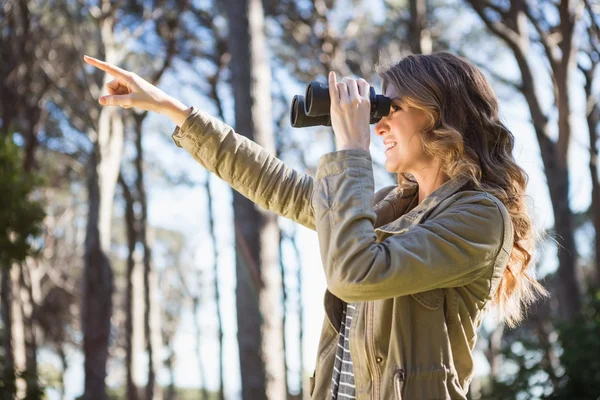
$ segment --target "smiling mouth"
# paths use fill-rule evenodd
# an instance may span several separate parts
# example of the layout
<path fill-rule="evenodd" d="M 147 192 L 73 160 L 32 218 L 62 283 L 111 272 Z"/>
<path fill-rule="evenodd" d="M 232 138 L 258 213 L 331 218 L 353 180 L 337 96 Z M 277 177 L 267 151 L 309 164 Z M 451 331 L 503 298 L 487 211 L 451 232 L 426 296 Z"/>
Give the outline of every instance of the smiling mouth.
<path fill-rule="evenodd" d="M 387 143 L 385 152 L 387 152 L 395 147 L 396 147 L 397 143 L 393 142 L 392 142 L 388 144 Z"/>

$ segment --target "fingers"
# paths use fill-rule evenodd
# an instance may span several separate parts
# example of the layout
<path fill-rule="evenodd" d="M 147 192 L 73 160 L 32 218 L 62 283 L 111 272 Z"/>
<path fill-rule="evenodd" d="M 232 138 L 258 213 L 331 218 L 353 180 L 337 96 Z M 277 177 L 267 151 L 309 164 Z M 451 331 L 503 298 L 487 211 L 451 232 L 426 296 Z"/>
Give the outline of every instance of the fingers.
<path fill-rule="evenodd" d="M 88 56 L 84 56 L 84 61 L 89 64 L 107 73 L 115 78 L 106 85 L 109 95 L 100 97 L 99 103 L 104 106 L 120 106 L 124 108 L 129 108 L 133 107 L 134 97 L 132 86 L 137 87 L 137 85 L 134 81 L 135 74 L 103 61 Z"/>
<path fill-rule="evenodd" d="M 359 90 L 357 83 L 358 82 L 353 79 L 349 78 L 343 78 L 342 82 L 345 82 L 348 89 L 347 88 L 350 102 L 351 101 L 360 97 Z"/>
<path fill-rule="evenodd" d="M 357 81 L 358 90 L 360 94 L 360 96 L 369 98 L 369 94 L 370 86 L 368 82 L 364 79 L 360 77 Z"/>
<path fill-rule="evenodd" d="M 125 85 L 121 83 L 117 80 L 115 79 L 106 84 L 109 94 L 114 95 L 121 95 L 128 94 L 132 92 L 127 85 Z"/>
<path fill-rule="evenodd" d="M 100 60 L 88 56 L 84 56 L 84 61 L 89 64 L 107 73 L 116 78 L 126 81 L 130 80 L 132 77 L 132 73 L 128 71 L 122 69 L 118 67 Z"/>
<path fill-rule="evenodd" d="M 337 84 L 337 80 L 336 75 L 334 71 L 330 71 L 329 75 L 328 76 L 328 85 L 329 89 L 330 97 L 332 104 L 339 101 L 339 94 Z"/>
<path fill-rule="evenodd" d="M 348 88 L 346 82 L 348 78 L 344 78 L 339 84 L 337 81 L 336 75 L 334 71 L 330 71 L 328 78 L 329 84 L 330 97 L 332 104 L 335 104 L 347 102 L 349 97 Z"/>
<path fill-rule="evenodd" d="M 99 101 L 101 105 L 106 106 L 120 106 L 124 108 L 128 108 L 132 107 L 133 98 L 133 94 L 126 94 L 124 95 L 114 95 L 104 96 L 100 97 Z"/>
<path fill-rule="evenodd" d="M 338 100 L 339 103 L 350 102 L 362 98 L 369 98 L 369 94 L 370 86 L 367 81 L 362 78 L 355 80 L 345 76 L 339 83 L 337 81 L 335 72 L 331 71 L 328 76 L 330 96 L 332 100 Z"/>

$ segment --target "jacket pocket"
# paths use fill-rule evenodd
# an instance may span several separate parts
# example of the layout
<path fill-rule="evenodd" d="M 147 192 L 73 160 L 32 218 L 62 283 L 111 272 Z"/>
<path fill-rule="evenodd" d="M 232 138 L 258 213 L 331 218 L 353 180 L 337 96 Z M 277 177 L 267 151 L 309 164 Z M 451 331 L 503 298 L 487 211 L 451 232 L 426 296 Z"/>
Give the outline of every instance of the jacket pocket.
<path fill-rule="evenodd" d="M 452 400 L 447 387 L 448 374 L 446 368 L 442 367 L 429 370 L 413 371 L 404 374 L 404 381 L 401 375 L 397 370 L 394 379 L 396 397 L 399 400 Z"/>
<path fill-rule="evenodd" d="M 416 293 L 411 295 L 417 302 L 426 308 L 433 311 L 438 309 L 442 304 L 444 300 L 444 290 L 440 288 L 441 289 L 435 289 L 424 292 Z"/>

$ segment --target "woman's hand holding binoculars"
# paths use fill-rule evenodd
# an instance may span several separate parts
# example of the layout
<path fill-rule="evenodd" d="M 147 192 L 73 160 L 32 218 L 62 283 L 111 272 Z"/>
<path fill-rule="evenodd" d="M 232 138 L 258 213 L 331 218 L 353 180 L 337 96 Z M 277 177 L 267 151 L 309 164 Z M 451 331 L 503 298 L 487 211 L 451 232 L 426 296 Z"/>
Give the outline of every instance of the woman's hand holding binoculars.
<path fill-rule="evenodd" d="M 369 92 L 370 86 L 363 78 L 356 80 L 349 78 L 343 78 L 338 84 L 335 72 L 331 71 L 328 78 L 331 103 L 331 123 L 335 136 L 337 150 L 357 149 L 369 151 L 370 139 L 370 115 L 371 109 L 370 96 Z"/>
<path fill-rule="evenodd" d="M 100 60 L 88 56 L 84 56 L 84 61 L 89 64 L 111 75 L 114 79 L 106 85 L 108 90 L 109 95 L 100 97 L 99 103 L 104 106 L 120 106 L 124 108 L 136 108 L 156 112 L 165 115 L 171 119 L 177 126 L 181 126 L 189 114 L 191 109 L 176 99 L 168 95 L 136 74 Z"/>

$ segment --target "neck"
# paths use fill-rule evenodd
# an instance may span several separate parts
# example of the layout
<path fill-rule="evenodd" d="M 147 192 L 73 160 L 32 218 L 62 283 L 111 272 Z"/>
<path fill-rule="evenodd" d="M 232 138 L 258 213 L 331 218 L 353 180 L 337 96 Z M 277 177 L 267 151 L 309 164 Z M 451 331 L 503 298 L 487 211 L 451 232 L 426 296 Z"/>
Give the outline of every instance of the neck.
<path fill-rule="evenodd" d="M 438 165 L 433 166 L 425 168 L 416 173 L 412 173 L 418 183 L 418 205 L 428 196 L 434 191 L 450 179 L 441 169 Z"/>

